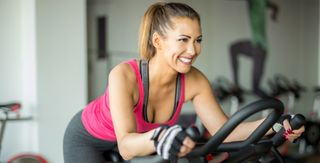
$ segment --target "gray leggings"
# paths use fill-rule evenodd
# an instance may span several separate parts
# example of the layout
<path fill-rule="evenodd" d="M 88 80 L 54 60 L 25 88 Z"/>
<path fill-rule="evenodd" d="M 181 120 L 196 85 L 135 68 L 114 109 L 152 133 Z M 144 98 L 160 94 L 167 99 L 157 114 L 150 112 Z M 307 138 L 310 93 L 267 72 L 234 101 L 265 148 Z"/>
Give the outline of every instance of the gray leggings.
<path fill-rule="evenodd" d="M 87 132 L 82 123 L 81 119 L 82 111 L 80 111 L 73 117 L 68 126 L 65 132 L 63 142 L 63 149 L 64 159 L 65 163 L 106 163 L 103 153 L 113 150 L 117 148 L 116 142 L 102 140 L 94 137 Z"/>

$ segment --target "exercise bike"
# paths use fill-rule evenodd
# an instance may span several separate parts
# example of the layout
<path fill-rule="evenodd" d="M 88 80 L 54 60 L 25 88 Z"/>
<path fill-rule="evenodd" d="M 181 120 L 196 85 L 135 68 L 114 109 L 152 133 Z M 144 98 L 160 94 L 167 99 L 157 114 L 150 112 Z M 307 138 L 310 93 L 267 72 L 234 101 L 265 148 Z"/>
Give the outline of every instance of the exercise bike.
<path fill-rule="evenodd" d="M 30 118 L 29 117 L 25 118 L 21 118 L 19 115 L 19 112 L 21 108 L 21 104 L 19 103 L 13 102 L 15 103 L 0 104 L 0 113 L 3 113 L 1 114 L 2 115 L 0 120 L 1 124 L 0 133 L 0 153 L 1 155 L 2 147 L 2 143 L 6 126 L 7 122 L 9 121 L 26 120 L 30 120 Z M 32 153 L 21 153 L 23 154 L 18 154 L 12 157 L 7 161 L 4 162 L 8 163 L 47 163 L 46 159 L 40 155 Z M 11 114 L 15 114 L 15 117 L 13 118 L 9 115 Z"/>
<path fill-rule="evenodd" d="M 221 161 L 223 163 L 254 162 L 260 162 L 262 158 L 270 153 L 274 156 L 274 160 L 268 160 L 282 163 L 286 162 L 276 148 L 286 141 L 283 136 L 284 132 L 284 128 L 272 136 L 267 138 L 263 138 L 267 132 L 277 121 L 283 113 L 284 107 L 281 101 L 269 98 L 271 99 L 263 99 L 252 103 L 244 107 L 231 116 L 229 120 L 205 143 L 197 143 L 196 147 L 186 156 L 178 160 L 178 163 L 207 163 L 211 160 L 207 159 L 209 155 L 215 154 L 223 152 L 228 152 L 229 157 Z M 272 111 L 251 135 L 247 139 L 243 141 L 224 143 L 223 142 L 226 138 L 238 125 L 249 117 L 257 113 L 271 108 Z M 150 155 L 152 156 L 137 157 L 129 161 L 125 161 L 123 162 L 140 163 L 165 163 L 171 161 L 163 160 L 159 155 Z M 291 126 L 294 130 L 300 127 L 306 122 L 304 116 L 297 114 L 290 121 Z M 185 131 L 192 139 L 197 140 L 199 134 L 195 128 L 189 128 Z M 117 160 L 108 160 L 112 162 L 121 162 L 121 158 Z M 113 156 L 117 159 L 116 155 Z M 115 154 L 114 152 L 109 154 Z"/>

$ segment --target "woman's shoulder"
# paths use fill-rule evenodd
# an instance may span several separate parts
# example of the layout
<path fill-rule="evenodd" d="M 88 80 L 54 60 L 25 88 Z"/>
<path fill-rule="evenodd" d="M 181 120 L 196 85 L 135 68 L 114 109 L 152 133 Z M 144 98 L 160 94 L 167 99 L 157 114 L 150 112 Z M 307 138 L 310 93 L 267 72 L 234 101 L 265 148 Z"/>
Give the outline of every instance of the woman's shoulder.
<path fill-rule="evenodd" d="M 131 81 L 136 79 L 135 70 L 135 68 L 133 67 L 136 61 L 135 59 L 131 59 L 120 63 L 113 67 L 110 72 L 109 77 L 110 78 L 123 78 L 123 79 Z"/>
<path fill-rule="evenodd" d="M 194 67 L 193 66 L 189 72 L 185 74 L 185 82 L 186 88 L 189 88 L 186 91 L 186 100 L 192 99 L 195 95 L 199 94 L 199 91 L 200 93 L 202 89 L 207 89 L 209 86 L 209 82 L 206 76 L 198 69 Z"/>
<path fill-rule="evenodd" d="M 193 80 L 191 81 L 196 80 L 194 81 L 202 80 L 206 79 L 205 75 L 197 68 L 195 67 L 191 67 L 190 71 L 185 74 L 186 81 L 187 80 Z"/>

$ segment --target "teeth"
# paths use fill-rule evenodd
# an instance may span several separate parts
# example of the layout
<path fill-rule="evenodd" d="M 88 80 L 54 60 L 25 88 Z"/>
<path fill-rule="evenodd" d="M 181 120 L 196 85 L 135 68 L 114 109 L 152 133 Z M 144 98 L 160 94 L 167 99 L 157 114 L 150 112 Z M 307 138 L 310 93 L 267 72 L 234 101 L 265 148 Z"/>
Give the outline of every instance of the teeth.
<path fill-rule="evenodd" d="M 190 63 L 192 60 L 193 59 L 183 58 L 179 58 L 179 60 L 186 63 Z"/>

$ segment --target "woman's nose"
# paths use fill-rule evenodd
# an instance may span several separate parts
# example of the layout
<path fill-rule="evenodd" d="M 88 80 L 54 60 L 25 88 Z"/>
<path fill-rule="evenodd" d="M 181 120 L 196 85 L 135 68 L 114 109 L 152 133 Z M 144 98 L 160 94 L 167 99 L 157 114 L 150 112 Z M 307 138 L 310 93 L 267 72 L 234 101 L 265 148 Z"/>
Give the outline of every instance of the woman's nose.
<path fill-rule="evenodd" d="M 191 55 L 195 55 L 195 45 L 193 43 L 189 45 L 187 51 L 187 53 Z"/>

